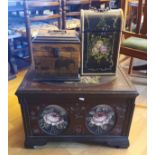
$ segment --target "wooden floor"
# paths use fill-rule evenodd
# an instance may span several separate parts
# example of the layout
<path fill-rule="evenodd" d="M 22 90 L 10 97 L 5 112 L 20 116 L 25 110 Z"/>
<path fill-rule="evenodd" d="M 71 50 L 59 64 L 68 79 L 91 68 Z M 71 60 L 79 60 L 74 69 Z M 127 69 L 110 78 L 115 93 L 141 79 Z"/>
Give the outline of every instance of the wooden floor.
<path fill-rule="evenodd" d="M 21 115 L 20 108 L 20 104 L 19 106 L 17 98 L 14 94 L 22 79 L 26 71 L 21 71 L 23 72 L 18 73 L 16 79 L 9 81 L 9 91 L 8 95 L 9 99 L 9 103 L 8 107 L 9 111 L 9 120 L 8 124 L 9 132 L 9 155 L 146 155 L 147 149 L 146 139 L 147 135 L 146 136 L 147 124 L 147 113 L 146 115 L 147 110 L 146 103 L 136 103 L 136 106 L 134 114 L 129 138 L 131 143 L 129 148 L 127 149 L 120 149 L 110 148 L 102 146 L 84 144 L 74 143 L 58 142 L 60 143 L 49 143 L 46 145 L 42 147 L 35 149 L 24 149 L 23 145 L 24 139 L 24 134 Z M 147 101 L 145 100 L 141 100 L 145 102 Z"/>

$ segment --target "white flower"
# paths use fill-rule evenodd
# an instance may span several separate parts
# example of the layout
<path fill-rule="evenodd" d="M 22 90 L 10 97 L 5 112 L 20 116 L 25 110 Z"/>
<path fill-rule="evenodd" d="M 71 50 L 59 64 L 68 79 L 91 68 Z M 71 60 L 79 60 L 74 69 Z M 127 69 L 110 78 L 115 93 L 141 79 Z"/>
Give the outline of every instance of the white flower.
<path fill-rule="evenodd" d="M 107 52 L 107 46 L 104 46 L 104 45 L 100 47 L 100 51 L 102 54 L 106 54 Z"/>
<path fill-rule="evenodd" d="M 103 45 L 103 41 L 102 40 L 98 40 L 96 44 L 95 45 L 96 48 L 99 48 Z"/>
<path fill-rule="evenodd" d="M 92 53 L 94 54 L 98 54 L 99 53 L 99 49 L 95 47 L 93 48 L 92 49 Z"/>

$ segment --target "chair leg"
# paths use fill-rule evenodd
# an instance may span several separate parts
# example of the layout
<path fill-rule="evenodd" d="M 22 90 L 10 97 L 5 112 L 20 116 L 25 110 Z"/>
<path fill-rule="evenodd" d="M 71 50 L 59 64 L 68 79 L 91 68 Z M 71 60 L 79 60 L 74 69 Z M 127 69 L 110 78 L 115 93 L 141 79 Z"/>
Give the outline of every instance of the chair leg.
<path fill-rule="evenodd" d="M 129 67 L 128 74 L 131 74 L 133 65 L 133 57 L 131 57 Z"/>

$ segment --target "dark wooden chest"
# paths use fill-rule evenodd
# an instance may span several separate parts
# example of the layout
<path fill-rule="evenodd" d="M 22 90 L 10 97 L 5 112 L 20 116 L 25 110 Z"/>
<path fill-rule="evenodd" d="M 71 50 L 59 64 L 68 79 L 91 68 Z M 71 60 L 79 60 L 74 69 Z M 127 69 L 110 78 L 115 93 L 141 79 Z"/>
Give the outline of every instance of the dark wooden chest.
<path fill-rule="evenodd" d="M 79 76 L 80 60 L 80 50 L 81 52 L 80 45 L 80 41 L 76 31 L 70 30 L 64 31 L 66 30 L 50 31 L 44 30 L 40 30 L 40 32 L 37 37 L 33 39 L 32 43 L 33 49 L 33 62 L 35 73 L 36 75 L 34 79 L 39 81 L 43 81 L 47 80 L 48 81 L 55 80 L 59 81 L 74 80 L 78 80 Z"/>
<path fill-rule="evenodd" d="M 25 130 L 25 147 L 30 148 L 34 148 L 32 147 L 45 144 L 49 141 L 72 141 L 98 143 L 115 147 L 120 147 L 125 148 L 129 146 L 129 142 L 128 137 L 133 113 L 134 109 L 134 104 L 136 96 L 138 95 L 137 92 L 121 69 L 119 67 L 118 71 L 117 76 L 82 76 L 80 82 L 51 83 L 41 82 L 32 81 L 33 74 L 30 69 L 22 83 L 18 89 L 16 93 L 20 102 Z"/>

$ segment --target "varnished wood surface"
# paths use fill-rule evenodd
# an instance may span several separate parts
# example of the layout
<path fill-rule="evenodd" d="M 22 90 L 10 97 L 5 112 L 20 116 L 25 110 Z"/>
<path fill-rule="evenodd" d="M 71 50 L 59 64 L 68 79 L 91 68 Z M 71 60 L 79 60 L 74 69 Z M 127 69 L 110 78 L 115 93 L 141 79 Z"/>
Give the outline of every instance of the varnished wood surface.
<path fill-rule="evenodd" d="M 125 47 L 121 46 L 120 48 L 121 49 L 119 50 L 124 52 L 122 54 L 136 58 L 142 59 L 143 60 L 147 60 L 147 54 L 146 53 L 136 49 Z"/>
<path fill-rule="evenodd" d="M 81 81 L 77 83 L 78 82 L 62 83 L 58 83 L 60 84 L 54 83 L 48 83 L 40 82 L 42 83 L 34 82 L 33 79 L 33 71 L 29 70 L 30 73 L 26 75 L 24 82 L 20 85 L 19 91 L 19 93 L 21 93 L 20 91 L 29 91 L 29 90 L 39 92 L 44 90 L 44 91 L 56 93 L 64 93 L 64 91 L 68 93 L 73 93 L 73 91 L 77 93 L 89 93 L 93 92 L 101 94 L 111 94 L 112 92 L 115 94 L 120 94 L 118 95 L 124 94 L 135 96 L 137 96 L 137 92 L 135 89 L 135 88 L 127 77 L 126 75 L 120 67 L 118 67 L 116 76 L 107 76 L 103 77 L 99 76 L 91 76 L 91 80 L 89 76 L 81 76 Z M 89 85 L 88 83 L 89 80 Z"/>
<path fill-rule="evenodd" d="M 37 2 L 33 1 L 27 1 L 28 5 L 28 7 L 41 7 L 54 6 L 59 6 L 60 2 L 59 4 L 59 1 L 51 2 L 53 1 L 47 1 L 43 2 L 42 0 L 42 2 L 38 2 L 37 0 Z"/>
<path fill-rule="evenodd" d="M 31 17 L 30 20 L 33 21 L 38 21 L 45 20 L 49 19 L 60 18 L 60 15 L 58 14 L 52 14 L 54 15 L 49 15 L 39 16 Z"/>
<path fill-rule="evenodd" d="M 49 143 L 46 145 L 40 148 L 38 148 L 34 150 L 24 149 L 23 146 L 24 138 L 24 134 L 20 109 L 17 98 L 14 94 L 22 79 L 23 79 L 23 75 L 25 74 L 25 71 L 21 71 L 23 72 L 18 73 L 17 78 L 11 81 L 9 81 L 9 87 L 8 91 L 9 91 L 8 95 L 9 99 L 9 111 L 8 109 L 9 115 L 9 120 L 8 124 L 9 134 L 9 155 L 62 155 L 95 155 L 111 155 L 109 154 L 116 155 L 146 155 L 147 148 L 146 143 L 146 122 L 147 124 L 146 117 L 147 119 L 146 112 L 147 110 L 144 104 L 137 104 L 135 110 L 131 129 L 129 138 L 131 143 L 129 148 L 127 149 L 116 149 L 97 145 L 93 145 L 76 143 L 57 142 L 53 143 Z"/>
<path fill-rule="evenodd" d="M 69 12 L 65 14 L 68 16 L 80 16 L 80 12 Z"/>
<path fill-rule="evenodd" d="M 66 0 L 66 4 L 70 5 L 75 4 L 89 4 L 90 2 L 90 0 L 75 0 L 69 1 L 71 0 Z"/>

